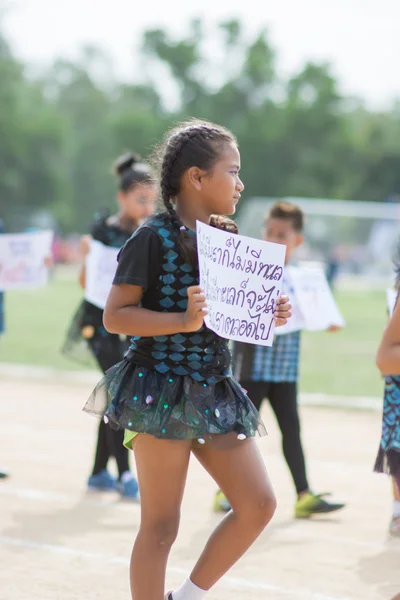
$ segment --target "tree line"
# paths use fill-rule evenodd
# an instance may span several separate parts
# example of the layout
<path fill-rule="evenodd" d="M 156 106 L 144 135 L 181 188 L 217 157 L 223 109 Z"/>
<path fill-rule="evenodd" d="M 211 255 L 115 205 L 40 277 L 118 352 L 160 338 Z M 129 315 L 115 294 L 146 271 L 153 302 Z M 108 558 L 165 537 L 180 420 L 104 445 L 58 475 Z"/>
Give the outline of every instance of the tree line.
<path fill-rule="evenodd" d="M 21 63 L 0 30 L 0 215 L 14 230 L 29 225 L 33 215 L 50 212 L 61 232 L 84 232 L 97 209 L 113 207 L 116 187 L 111 168 L 113 160 L 124 150 L 131 149 L 146 157 L 171 125 L 190 116 L 208 119 L 230 128 L 238 138 L 242 156 L 242 175 L 246 187 L 242 209 L 248 196 L 295 196 L 363 200 L 381 200 L 400 191 L 400 101 L 384 112 L 369 111 L 361 100 L 343 96 L 329 65 L 309 62 L 290 78 L 283 78 L 276 67 L 276 53 L 269 42 L 267 31 L 262 30 L 251 40 L 246 39 L 239 21 L 221 22 L 210 37 L 200 20 L 191 23 L 185 36 L 177 40 L 161 29 L 144 31 L 139 52 L 143 76 L 123 83 L 115 76 L 110 59 L 99 48 L 84 47 L 76 61 L 58 59 L 44 71 L 32 77 L 29 66 Z"/>

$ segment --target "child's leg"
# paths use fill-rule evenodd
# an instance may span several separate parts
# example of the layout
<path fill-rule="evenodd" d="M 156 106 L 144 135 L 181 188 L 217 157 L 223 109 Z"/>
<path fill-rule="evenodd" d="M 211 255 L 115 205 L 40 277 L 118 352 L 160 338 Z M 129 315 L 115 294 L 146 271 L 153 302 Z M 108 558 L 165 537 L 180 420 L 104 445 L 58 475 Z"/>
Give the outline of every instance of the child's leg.
<path fill-rule="evenodd" d="M 180 517 L 180 510 L 187 474 L 190 456 L 191 440 L 174 441 L 160 440 L 148 435 L 139 435 L 136 440 L 134 450 L 141 497 L 141 523 L 132 553 L 130 573 L 132 599 L 137 600 L 160 600 L 164 598 L 165 575 L 168 556 L 172 545 L 177 535 Z"/>
<path fill-rule="evenodd" d="M 124 434 L 124 429 L 116 430 L 112 429 L 108 424 L 107 427 L 107 432 L 108 446 L 112 455 L 115 457 L 117 465 L 119 477 L 120 479 L 122 475 L 130 470 L 129 463 L 129 459 L 128 450 L 123 446 Z"/>
<path fill-rule="evenodd" d="M 272 408 L 276 416 L 282 435 L 282 442 L 283 452 L 294 482 L 296 488 L 297 494 L 307 492 L 309 488 L 307 478 L 304 454 L 301 441 L 300 430 L 300 424 L 297 400 L 297 387 L 296 383 L 289 382 L 287 383 L 271 383 L 269 390 L 269 400 Z"/>
<path fill-rule="evenodd" d="M 233 510 L 226 516 L 211 536 L 190 577 L 195 585 L 204 590 L 210 589 L 248 549 L 263 530 L 272 517 L 276 507 L 276 501 L 263 460 L 254 439 L 242 441 L 238 440 L 236 434 L 215 437 L 226 438 L 220 442 L 207 443 L 203 446 L 194 448 L 193 452 L 199 461 L 218 484 L 227 497 Z"/>
<path fill-rule="evenodd" d="M 260 412 L 261 407 L 263 400 L 267 397 L 268 389 L 268 383 L 264 382 L 245 381 L 241 381 L 240 384 L 246 391 L 249 398 L 257 410 Z"/>
<path fill-rule="evenodd" d="M 92 475 L 96 475 L 107 468 L 108 461 L 110 457 L 110 453 L 109 446 L 107 438 L 107 426 L 105 422 L 101 419 L 98 430 L 98 432 L 96 448 L 94 464 L 92 472 Z"/>
<path fill-rule="evenodd" d="M 103 373 L 122 360 L 121 343 L 118 335 L 112 336 L 108 335 L 106 339 L 101 335 L 100 330 L 96 330 L 94 336 L 89 340 L 89 344 L 96 360 Z M 95 475 L 107 468 L 109 458 L 114 454 L 116 444 L 113 439 L 113 430 L 101 420 L 99 427 L 98 434 L 94 465 L 92 474 Z M 121 431 L 120 436 L 123 442 L 123 431 Z M 126 457 L 125 465 L 121 465 L 122 467 L 129 463 Z"/>

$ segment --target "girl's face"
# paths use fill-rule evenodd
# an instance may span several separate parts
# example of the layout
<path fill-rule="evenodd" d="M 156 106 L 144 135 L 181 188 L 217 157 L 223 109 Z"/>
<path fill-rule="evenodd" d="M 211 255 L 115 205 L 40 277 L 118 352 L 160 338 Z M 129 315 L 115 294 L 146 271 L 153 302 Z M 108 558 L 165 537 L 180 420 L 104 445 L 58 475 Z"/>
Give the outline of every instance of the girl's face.
<path fill-rule="evenodd" d="M 120 191 L 118 195 L 118 200 L 123 216 L 133 221 L 140 223 L 154 213 L 156 206 L 157 193 L 156 188 L 153 184 L 147 183 L 137 184 L 126 192 Z"/>
<path fill-rule="evenodd" d="M 239 176 L 240 166 L 240 154 L 236 144 L 225 144 L 223 153 L 215 164 L 210 174 L 201 178 L 202 190 L 202 200 L 204 197 L 204 205 L 210 214 L 233 215 L 236 210 L 236 206 L 239 201 L 244 186 Z"/>

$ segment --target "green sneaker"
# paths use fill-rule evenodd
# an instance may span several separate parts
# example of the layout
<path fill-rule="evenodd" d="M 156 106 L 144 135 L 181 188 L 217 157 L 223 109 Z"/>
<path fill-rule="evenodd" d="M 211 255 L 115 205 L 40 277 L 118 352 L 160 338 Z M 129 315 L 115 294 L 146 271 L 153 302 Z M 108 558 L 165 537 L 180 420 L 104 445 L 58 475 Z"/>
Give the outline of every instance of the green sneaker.
<path fill-rule="evenodd" d="M 317 495 L 310 492 L 298 499 L 295 505 L 295 518 L 309 518 L 314 515 L 319 514 L 323 514 L 333 512 L 341 509 L 346 505 L 343 503 L 331 503 L 322 499 L 330 494 L 319 494 Z"/>

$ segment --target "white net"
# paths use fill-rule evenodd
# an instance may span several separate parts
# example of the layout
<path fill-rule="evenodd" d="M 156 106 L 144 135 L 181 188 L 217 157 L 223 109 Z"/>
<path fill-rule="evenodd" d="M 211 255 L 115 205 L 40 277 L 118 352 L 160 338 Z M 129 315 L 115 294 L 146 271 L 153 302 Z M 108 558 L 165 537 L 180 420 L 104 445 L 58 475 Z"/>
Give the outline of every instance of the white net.
<path fill-rule="evenodd" d="M 343 281 L 355 279 L 386 286 L 393 277 L 393 261 L 400 262 L 400 202 L 365 202 L 295 198 L 283 198 L 303 208 L 306 217 L 305 244 L 296 252 L 299 261 L 314 261 L 325 264 L 328 277 L 338 275 L 338 279 Z M 276 199 L 256 197 L 247 200 L 239 218 L 240 232 L 245 235 L 256 237 L 260 236 L 265 215 Z"/>

